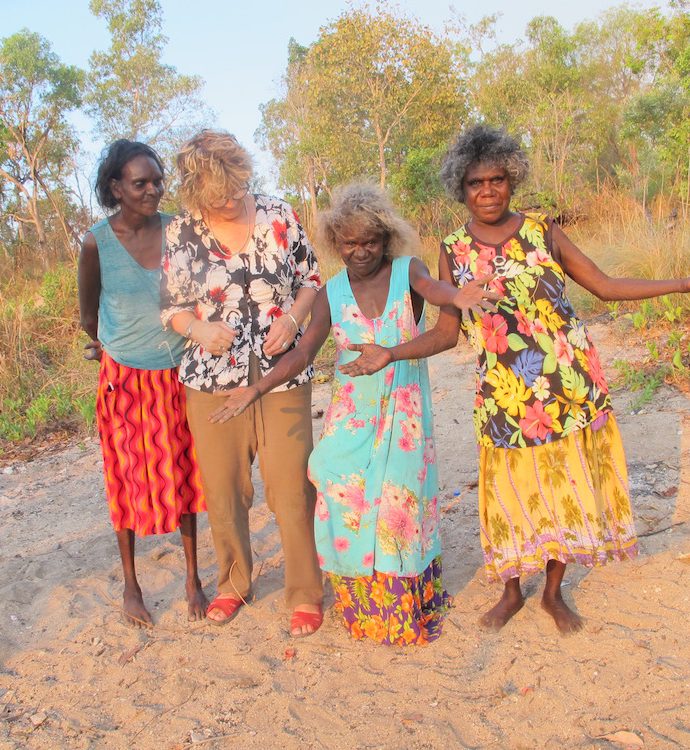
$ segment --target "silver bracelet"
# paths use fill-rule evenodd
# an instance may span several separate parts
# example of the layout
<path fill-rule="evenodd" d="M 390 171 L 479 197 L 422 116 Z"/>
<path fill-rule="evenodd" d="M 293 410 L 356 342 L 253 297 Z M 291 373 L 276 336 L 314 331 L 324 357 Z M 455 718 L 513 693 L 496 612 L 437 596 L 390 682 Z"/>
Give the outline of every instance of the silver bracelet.
<path fill-rule="evenodd" d="M 296 334 L 299 330 L 299 326 L 294 316 L 289 312 L 285 314 L 291 319 L 295 326 L 295 328 Z"/>
<path fill-rule="evenodd" d="M 191 337 L 192 327 L 194 322 L 196 322 L 196 318 L 193 318 L 188 325 L 183 334 L 185 338 L 190 339 Z"/>

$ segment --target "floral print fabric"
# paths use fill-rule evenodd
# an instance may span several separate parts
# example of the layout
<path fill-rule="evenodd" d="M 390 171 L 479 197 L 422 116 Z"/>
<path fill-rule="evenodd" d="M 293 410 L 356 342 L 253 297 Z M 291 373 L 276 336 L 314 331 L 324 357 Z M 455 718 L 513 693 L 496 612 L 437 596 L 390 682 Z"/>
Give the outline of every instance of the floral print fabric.
<path fill-rule="evenodd" d="M 488 578 L 505 582 L 511 578 L 528 575 L 542 570 L 550 559 L 592 567 L 609 561 L 635 557 L 638 549 L 628 492 L 625 457 L 614 415 L 610 413 L 599 430 L 593 424 L 551 444 L 521 449 L 481 447 L 480 454 L 479 510 L 481 538 Z"/>
<path fill-rule="evenodd" d="M 382 316 L 372 321 L 364 316 L 356 302 L 345 270 L 326 283 L 337 356 L 332 399 L 326 414 L 322 436 L 309 461 L 310 478 L 317 489 L 315 534 L 321 569 L 352 578 L 379 573 L 395 576 L 419 576 L 440 553 L 436 463 L 432 429 L 432 410 L 426 362 L 421 360 L 395 362 L 374 375 L 350 378 L 338 368 L 359 355 L 347 349 L 349 343 L 374 343 L 389 347 L 416 337 L 424 326 L 416 323 L 409 288 L 409 257 L 393 260 L 388 299 Z"/>
<path fill-rule="evenodd" d="M 479 483 L 480 536 L 489 580 L 505 580 L 541 571 L 550 559 L 592 566 L 637 555 L 637 545 L 627 485 L 625 458 L 599 358 L 583 323 L 576 316 L 565 293 L 565 273 L 548 251 L 549 223 L 545 215 L 525 214 L 517 231 L 500 246 L 478 242 L 465 226 L 444 240 L 456 284 L 460 287 L 475 276 L 496 273 L 491 286 L 504 295 L 495 312 L 463 320 L 463 329 L 478 353 L 477 382 L 474 422 L 480 450 Z"/>
<path fill-rule="evenodd" d="M 466 225 L 443 241 L 443 247 L 448 254 L 455 283 L 460 287 L 479 275 L 497 274 L 490 286 L 504 296 L 495 313 L 487 312 L 463 320 L 463 329 L 478 355 L 474 424 L 479 444 L 485 447 L 518 447 L 537 446 L 566 436 L 584 427 L 611 408 L 607 385 L 596 350 L 583 323 L 577 318 L 565 293 L 565 273 L 548 251 L 548 221 L 545 215 L 525 214 L 518 230 L 500 246 L 482 243 L 472 236 Z"/>
<path fill-rule="evenodd" d="M 444 616 L 450 604 L 450 599 L 441 582 L 441 559 L 437 556 L 420 576 L 405 578 L 390 576 L 377 572 L 370 576 L 351 578 L 330 574 L 330 579 L 335 595 L 335 609 L 341 613 L 345 626 L 353 638 L 359 640 L 367 638 L 381 644 L 392 645 L 424 645 L 435 640 L 441 635 Z"/>
<path fill-rule="evenodd" d="M 262 374 L 266 374 L 277 360 L 263 353 L 263 343 L 273 321 L 290 310 L 298 291 L 304 287 L 319 289 L 321 284 L 315 255 L 292 208 L 285 202 L 262 195 L 255 195 L 256 215 L 254 228 L 246 251 L 227 255 L 202 219 L 186 213 L 174 218 L 168 227 L 166 235 L 167 246 L 163 266 L 161 289 L 162 320 L 166 325 L 177 312 L 192 310 L 200 320 L 223 321 L 238 331 L 231 348 L 221 355 L 213 355 L 197 343 L 189 342 L 180 366 L 180 380 L 189 387 L 206 392 L 248 384 L 250 353 L 256 354 Z M 286 384 L 274 389 L 280 391 L 308 382 L 313 376 L 313 368 L 309 367 Z"/>

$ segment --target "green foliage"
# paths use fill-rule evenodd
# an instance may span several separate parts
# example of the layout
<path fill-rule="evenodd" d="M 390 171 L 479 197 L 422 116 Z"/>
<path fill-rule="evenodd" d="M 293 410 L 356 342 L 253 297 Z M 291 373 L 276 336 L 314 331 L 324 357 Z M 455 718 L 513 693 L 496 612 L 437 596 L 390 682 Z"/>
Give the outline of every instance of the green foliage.
<path fill-rule="evenodd" d="M 642 177 L 644 185 L 656 174 L 657 180 L 651 187 L 651 197 L 663 187 L 657 176 L 662 175 L 678 196 L 688 199 L 688 145 L 690 141 L 690 14 L 685 3 L 674 3 L 675 11 L 666 16 L 658 9 L 639 12 L 636 33 L 635 66 L 640 73 L 653 81 L 653 85 L 643 87 L 624 104 L 622 133 L 627 143 L 632 147 L 626 167 L 631 179 Z"/>
<path fill-rule="evenodd" d="M 76 275 L 72 263 L 61 263 L 46 273 L 39 282 L 25 282 L 17 286 L 8 285 L 0 290 L 0 336 L 7 344 L 7 355 L 0 357 L 0 449 L 4 441 L 14 442 L 55 430 L 92 428 L 94 420 L 94 400 L 97 367 L 82 358 L 83 337 L 78 326 Z"/>
<path fill-rule="evenodd" d="M 51 224 L 58 224 L 63 255 L 71 248 L 74 237 L 66 209 L 72 201 L 71 189 L 68 185 L 77 146 L 75 135 L 66 118 L 70 111 L 80 106 L 84 75 L 78 68 L 62 64 L 46 39 L 25 29 L 0 41 L 0 218 L 3 224 L 0 237 L 6 257 L 19 257 L 24 246 L 37 246 L 39 263 L 47 266 L 51 249 L 54 256 L 61 254 L 48 241 Z"/>
<path fill-rule="evenodd" d="M 396 192 L 399 202 L 408 205 L 414 209 L 423 205 L 429 201 L 443 197 L 444 193 L 439 174 L 442 159 L 446 149 L 445 144 L 440 146 L 422 148 L 416 147 L 410 148 L 404 156 L 401 166 L 392 177 L 391 182 Z"/>
<path fill-rule="evenodd" d="M 522 136 L 530 152 L 533 181 L 540 191 L 551 195 L 558 212 L 575 216 L 583 210 L 583 197 L 599 191 L 606 182 L 625 185 L 645 207 L 666 185 L 687 202 L 688 145 L 690 138 L 688 63 L 690 44 L 690 16 L 680 3 L 675 11 L 665 14 L 658 9 L 638 10 L 623 6 L 604 11 L 597 20 L 581 23 L 569 33 L 552 17 L 537 17 L 528 24 L 525 41 L 501 46 L 481 58 L 472 79 L 473 103 L 481 118 Z M 524 200 L 537 206 L 542 198 L 533 196 Z"/>
<path fill-rule="evenodd" d="M 652 304 L 649 300 L 645 300 L 640 305 L 639 309 L 634 312 L 626 314 L 626 317 L 630 319 L 635 330 L 642 330 L 646 328 L 654 318 L 654 308 Z"/>
<path fill-rule="evenodd" d="M 352 179 L 373 179 L 383 186 L 391 182 L 406 163 L 410 149 L 437 150 L 443 147 L 467 108 L 467 98 L 458 46 L 447 39 L 438 37 L 416 20 L 396 13 L 381 5 L 373 9 L 361 8 L 349 10 L 322 29 L 319 38 L 308 48 L 291 41 L 282 97 L 268 102 L 262 109 L 261 138 L 279 163 L 281 183 L 287 189 L 301 196 L 312 221 L 321 193 L 330 193 L 333 186 Z"/>
<path fill-rule="evenodd" d="M 107 142 L 123 137 L 145 141 L 164 151 L 178 145 L 181 139 L 211 118 L 210 112 L 198 96 L 203 81 L 199 76 L 180 75 L 174 67 L 164 64 L 161 59 L 167 40 L 162 31 L 162 12 L 159 0 L 90 0 L 91 12 L 106 21 L 111 37 L 111 47 L 108 51 L 95 52 L 91 55 L 86 100 L 86 110 L 94 119 L 98 131 Z"/>
<path fill-rule="evenodd" d="M 620 306 L 621 304 L 618 300 L 613 302 L 607 302 L 606 306 L 610 316 L 613 320 L 617 319 L 620 313 Z"/>
<path fill-rule="evenodd" d="M 613 363 L 618 373 L 618 384 L 634 392 L 639 392 L 637 396 L 632 403 L 632 408 L 634 412 L 640 409 L 651 401 L 655 393 L 671 373 L 672 369 L 671 365 L 665 363 L 649 368 L 641 368 L 636 364 L 619 360 Z"/>

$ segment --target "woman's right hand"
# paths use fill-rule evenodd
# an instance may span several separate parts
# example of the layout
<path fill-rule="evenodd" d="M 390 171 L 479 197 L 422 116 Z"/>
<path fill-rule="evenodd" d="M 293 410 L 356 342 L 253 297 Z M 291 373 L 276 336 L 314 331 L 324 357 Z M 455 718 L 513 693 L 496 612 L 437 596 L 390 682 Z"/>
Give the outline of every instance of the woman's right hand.
<path fill-rule="evenodd" d="M 224 399 L 224 403 L 209 416 L 209 422 L 214 423 L 223 423 L 234 417 L 239 415 L 261 396 L 256 386 L 247 386 L 245 387 L 235 387 L 228 391 L 216 390 L 213 395 Z"/>
<path fill-rule="evenodd" d="M 212 354 L 217 355 L 221 355 L 230 348 L 238 332 L 223 321 L 213 321 L 194 321 L 190 334 L 190 338 Z"/>
<path fill-rule="evenodd" d="M 84 359 L 91 361 L 100 361 L 102 354 L 102 346 L 100 340 L 93 340 L 84 346 L 85 351 L 84 355 Z"/>

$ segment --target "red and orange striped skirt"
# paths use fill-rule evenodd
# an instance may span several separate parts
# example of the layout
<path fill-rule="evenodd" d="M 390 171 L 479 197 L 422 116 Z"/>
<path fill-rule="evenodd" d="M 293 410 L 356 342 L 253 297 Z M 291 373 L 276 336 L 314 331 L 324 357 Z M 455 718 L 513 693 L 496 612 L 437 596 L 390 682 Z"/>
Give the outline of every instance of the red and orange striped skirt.
<path fill-rule="evenodd" d="M 201 512 L 206 508 L 192 441 L 186 418 L 184 387 L 179 383 L 176 368 L 161 370 L 135 369 L 119 364 L 103 351 L 98 386 L 96 414 L 104 462 L 105 487 L 112 523 L 115 530 L 130 529 L 140 536 L 172 532 L 178 527 L 181 514 Z"/>

